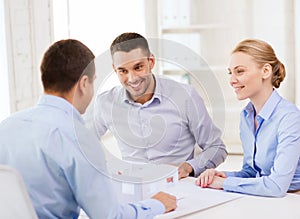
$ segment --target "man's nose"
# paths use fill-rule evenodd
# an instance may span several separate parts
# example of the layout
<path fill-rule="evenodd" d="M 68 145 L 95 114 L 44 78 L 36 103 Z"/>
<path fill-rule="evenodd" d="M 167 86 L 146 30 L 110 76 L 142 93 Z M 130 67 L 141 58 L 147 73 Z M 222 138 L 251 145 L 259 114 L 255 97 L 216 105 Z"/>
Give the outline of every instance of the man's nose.
<path fill-rule="evenodd" d="M 129 82 L 133 82 L 136 81 L 137 77 L 138 78 L 136 73 L 133 71 L 129 71 L 128 74 L 128 80 Z"/>

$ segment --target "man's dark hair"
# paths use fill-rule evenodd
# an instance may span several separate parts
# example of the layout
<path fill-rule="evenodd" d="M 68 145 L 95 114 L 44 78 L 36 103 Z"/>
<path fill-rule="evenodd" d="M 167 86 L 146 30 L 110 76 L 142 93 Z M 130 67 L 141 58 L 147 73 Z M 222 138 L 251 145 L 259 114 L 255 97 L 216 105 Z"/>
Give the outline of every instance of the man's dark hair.
<path fill-rule="evenodd" d="M 46 91 L 52 91 L 64 93 L 70 91 L 73 86 L 78 82 L 82 75 L 88 75 L 90 81 L 92 81 L 95 72 L 94 55 L 89 48 L 79 41 L 72 39 L 65 40 L 61 40 L 51 45 L 45 53 L 40 67 L 41 73 L 41 77 L 45 92 Z"/>
<path fill-rule="evenodd" d="M 150 54 L 150 51 L 148 43 L 146 39 L 141 35 L 137 33 L 131 32 L 128 32 L 124 33 L 115 38 L 110 47 L 110 50 L 112 57 L 114 53 L 118 51 L 128 52 L 134 49 L 140 48 L 144 51 L 145 51 L 147 56 L 151 55 Z"/>

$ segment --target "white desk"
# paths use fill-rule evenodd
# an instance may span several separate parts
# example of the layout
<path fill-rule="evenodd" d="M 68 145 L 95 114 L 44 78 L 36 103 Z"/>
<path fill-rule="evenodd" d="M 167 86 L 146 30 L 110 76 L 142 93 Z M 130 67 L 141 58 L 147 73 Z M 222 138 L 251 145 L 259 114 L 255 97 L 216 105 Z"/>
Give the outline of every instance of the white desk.
<path fill-rule="evenodd" d="M 209 208 L 186 215 L 179 217 L 175 217 L 182 219 L 300 219 L 300 195 L 288 193 L 285 197 L 281 198 L 273 198 L 254 196 L 246 195 L 242 195 L 237 199 L 232 200 Z M 182 180 L 193 184 L 195 183 L 196 178 L 189 177 Z M 82 213 L 79 219 L 89 219 L 86 215 Z M 195 205 L 198 203 L 193 202 L 188 204 Z"/>
<path fill-rule="evenodd" d="M 207 218 L 212 219 L 216 218 L 225 219 L 265 219 L 300 219 L 300 195 L 288 193 L 285 197 L 281 198 L 271 198 L 254 196 L 244 195 L 240 198 L 200 211 L 187 215 L 181 217 L 179 218 L 186 219 L 192 219 Z M 191 178 L 186 179 L 192 182 L 190 183 L 195 183 L 195 179 Z"/>

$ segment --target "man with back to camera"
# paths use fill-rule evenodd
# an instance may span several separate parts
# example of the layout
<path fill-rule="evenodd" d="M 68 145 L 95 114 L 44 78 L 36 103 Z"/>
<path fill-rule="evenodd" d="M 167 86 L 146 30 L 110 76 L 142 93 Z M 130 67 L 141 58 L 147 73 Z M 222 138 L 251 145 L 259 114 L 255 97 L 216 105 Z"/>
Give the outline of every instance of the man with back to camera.
<path fill-rule="evenodd" d="M 106 174 L 105 157 L 96 137 L 84 126 L 84 122 L 80 114 L 84 113 L 94 94 L 95 66 L 93 53 L 83 44 L 76 40 L 69 39 L 59 41 L 50 46 L 44 55 L 41 66 L 41 75 L 44 89 L 44 93 L 35 107 L 16 113 L 0 123 L 0 164 L 12 166 L 19 171 L 23 178 L 32 202 L 39 218 L 77 218 L 81 207 L 90 218 L 152 218 L 156 215 L 176 209 L 176 197 L 162 192 L 158 193 L 150 199 L 136 203 L 120 205 L 116 200 L 116 196 L 112 190 L 109 178 Z"/>
<path fill-rule="evenodd" d="M 95 129 L 100 139 L 110 129 L 117 141 L 124 160 L 145 163 L 163 163 L 179 165 L 178 173 L 180 179 L 190 175 L 197 176 L 206 169 L 216 167 L 225 160 L 227 153 L 225 146 L 220 138 L 221 134 L 220 130 L 215 126 L 209 116 L 202 99 L 193 87 L 189 85 L 183 84 L 167 79 L 155 76 L 152 72 L 155 62 L 154 56 L 150 51 L 147 40 L 138 33 L 123 33 L 116 38 L 111 45 L 110 50 L 113 63 L 113 68 L 117 75 L 122 86 L 118 86 L 111 89 L 98 95 L 95 102 Z M 203 151 L 196 157 L 194 157 L 194 146 L 196 142 Z"/>

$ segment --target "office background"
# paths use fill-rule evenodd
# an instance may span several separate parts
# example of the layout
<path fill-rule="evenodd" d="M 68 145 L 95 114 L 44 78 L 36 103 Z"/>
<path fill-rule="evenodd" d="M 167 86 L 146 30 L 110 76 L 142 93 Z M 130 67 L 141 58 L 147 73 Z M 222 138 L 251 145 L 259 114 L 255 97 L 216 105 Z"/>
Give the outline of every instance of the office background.
<path fill-rule="evenodd" d="M 66 38 L 75 38 L 83 42 L 92 49 L 96 56 L 100 56 L 108 50 L 111 42 L 120 33 L 130 31 L 138 32 L 148 38 L 167 39 L 180 43 L 188 48 L 207 63 L 210 72 L 217 79 L 213 83 L 204 79 L 199 82 L 190 74 L 189 69 L 183 69 L 176 65 L 168 63 L 158 62 L 154 72 L 158 74 L 164 74 L 184 83 L 190 83 L 195 86 L 203 98 L 214 120 L 213 112 L 218 110 L 211 101 L 212 97 L 205 89 L 204 83 L 209 83 L 220 88 L 224 99 L 224 105 L 221 114 L 225 120 L 217 125 L 222 126 L 224 140 L 231 154 L 240 154 L 241 150 L 238 130 L 239 114 L 246 101 L 237 101 L 234 93 L 229 84 L 229 77 L 226 73 L 231 50 L 241 40 L 247 38 L 258 38 L 269 42 L 275 50 L 279 59 L 285 64 L 287 71 L 287 76 L 279 91 L 282 95 L 300 107 L 300 1 L 296 0 L 155 0 L 84 0 L 0 0 L 0 107 L 0 120 L 4 119 L 9 114 L 34 105 L 42 91 L 40 80 L 39 67 L 42 55 L 49 45 L 58 40 Z M 106 80 L 106 88 L 119 84 L 113 73 L 111 78 Z M 153 45 L 156 57 L 162 57 L 164 53 L 164 48 Z M 201 68 L 194 71 L 202 77 L 208 70 Z M 178 54 L 178 59 L 192 59 L 189 55 Z"/>

